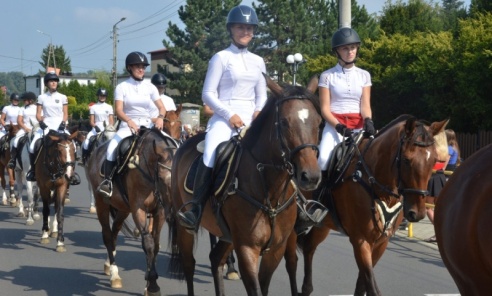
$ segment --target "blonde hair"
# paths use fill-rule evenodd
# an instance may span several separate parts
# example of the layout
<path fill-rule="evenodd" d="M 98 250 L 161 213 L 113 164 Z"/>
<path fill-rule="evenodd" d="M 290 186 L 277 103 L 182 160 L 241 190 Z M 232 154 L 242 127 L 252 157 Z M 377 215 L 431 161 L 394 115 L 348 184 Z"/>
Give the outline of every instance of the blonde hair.
<path fill-rule="evenodd" d="M 440 161 L 446 161 L 447 158 L 449 154 L 448 149 L 448 143 L 445 131 L 444 130 L 435 135 L 434 137 L 437 154 L 437 160 Z"/>
<path fill-rule="evenodd" d="M 448 145 L 453 147 L 453 149 L 457 152 L 458 156 L 457 163 L 455 164 L 459 165 L 460 163 L 460 151 L 459 146 L 457 140 L 456 134 L 455 134 L 454 130 L 450 129 L 446 129 L 445 131 L 448 143 Z"/>

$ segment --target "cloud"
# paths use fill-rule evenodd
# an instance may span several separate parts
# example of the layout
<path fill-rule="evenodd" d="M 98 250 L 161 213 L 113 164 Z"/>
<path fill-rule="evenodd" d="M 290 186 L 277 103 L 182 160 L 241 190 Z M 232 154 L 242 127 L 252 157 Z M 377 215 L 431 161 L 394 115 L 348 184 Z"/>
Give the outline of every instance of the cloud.
<path fill-rule="evenodd" d="M 136 14 L 129 10 L 117 7 L 101 8 L 76 7 L 74 12 L 76 20 L 81 22 L 100 23 L 113 23 L 118 21 L 123 17 L 129 19 L 138 20 Z"/>

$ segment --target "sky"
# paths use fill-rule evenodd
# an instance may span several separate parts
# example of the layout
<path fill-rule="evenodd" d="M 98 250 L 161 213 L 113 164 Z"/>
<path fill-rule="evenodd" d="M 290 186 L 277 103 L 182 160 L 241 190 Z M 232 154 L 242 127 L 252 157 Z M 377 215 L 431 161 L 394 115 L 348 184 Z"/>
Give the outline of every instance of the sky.
<path fill-rule="evenodd" d="M 118 38 L 117 51 L 117 64 L 118 72 L 122 71 L 126 55 L 132 51 L 140 51 L 145 53 L 164 48 L 162 40 L 166 38 L 165 32 L 169 22 L 181 25 L 178 13 L 179 7 L 186 4 L 186 0 L 146 0 L 142 1 L 114 0 L 86 0 L 82 1 L 64 0 L 39 1 L 35 0 L 9 1 L 9 8 L 5 10 L 0 19 L 2 40 L 0 44 L 0 72 L 22 72 L 26 75 L 36 75 L 41 68 L 39 64 L 42 51 L 51 42 L 57 46 L 63 45 L 67 56 L 71 59 L 72 73 L 82 73 L 92 70 L 112 71 L 113 63 L 113 43 L 112 34 L 113 26 L 123 18 L 127 18 L 117 25 Z M 387 0 L 357 0 L 360 6 L 364 5 L 369 13 L 381 14 L 384 5 Z M 252 0 L 244 0 L 242 4 L 251 5 Z M 469 6 L 471 0 L 465 0 L 465 6 Z"/>

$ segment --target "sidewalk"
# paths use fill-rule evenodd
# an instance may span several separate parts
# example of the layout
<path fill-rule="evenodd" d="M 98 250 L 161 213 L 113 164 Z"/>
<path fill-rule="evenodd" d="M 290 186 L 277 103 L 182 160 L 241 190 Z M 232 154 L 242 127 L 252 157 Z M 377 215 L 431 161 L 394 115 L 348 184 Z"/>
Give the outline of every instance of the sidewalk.
<path fill-rule="evenodd" d="M 411 233 L 412 232 L 414 237 L 409 237 L 410 230 L 398 230 L 395 235 L 401 237 L 406 237 L 409 239 L 417 240 L 426 245 L 433 248 L 437 249 L 437 243 L 430 243 L 423 241 L 426 239 L 434 235 L 435 234 L 434 227 L 427 217 L 416 223 L 409 223 L 408 228 L 412 227 Z"/>

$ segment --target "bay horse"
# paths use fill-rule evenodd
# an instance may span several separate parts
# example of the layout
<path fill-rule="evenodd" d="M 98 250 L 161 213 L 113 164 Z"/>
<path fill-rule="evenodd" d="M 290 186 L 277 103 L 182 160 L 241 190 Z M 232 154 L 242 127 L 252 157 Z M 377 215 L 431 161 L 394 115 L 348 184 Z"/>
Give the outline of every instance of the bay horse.
<path fill-rule="evenodd" d="M 96 189 L 103 179 L 100 170 L 103 163 L 106 158 L 106 152 L 110 141 L 105 142 L 94 150 L 88 159 L 87 165 L 88 179 L 95 197 L 96 213 L 102 229 L 102 234 L 108 257 L 104 264 L 104 273 L 110 276 L 110 283 L 112 288 L 123 288 L 123 283 L 118 271 L 115 259 L 117 236 L 120 230 L 125 231 L 126 218 L 131 214 L 142 241 L 142 247 L 146 256 L 146 267 L 145 278 L 147 282 L 144 295 L 161 295 L 157 280 L 156 261 L 160 246 L 160 233 L 170 206 L 171 167 L 181 131 L 181 126 L 178 113 L 174 111 L 167 112 L 163 130 L 168 136 L 163 135 L 159 130 L 153 128 L 134 136 L 139 138 L 134 155 L 127 168 L 113 177 L 113 191 L 109 204 L 105 203 L 103 198 Z M 133 238 L 135 230 L 132 234 L 124 233 Z M 113 220 L 112 226 L 109 219 Z"/>
<path fill-rule="evenodd" d="M 11 156 L 11 148 L 10 146 L 13 139 L 17 133 L 19 131 L 20 127 L 11 123 L 5 126 L 5 128 L 7 131 L 7 135 L 3 136 L 0 142 L 1 147 L 0 148 L 0 184 L 3 190 L 2 199 L 3 206 L 9 204 L 14 207 L 18 204 L 15 191 L 15 183 L 16 178 L 14 169 L 8 168 L 8 164 L 10 160 Z M 5 171 L 7 171 L 9 180 L 8 179 L 9 191 L 9 198 L 7 198 L 6 189 L 7 183 L 5 177 Z"/>
<path fill-rule="evenodd" d="M 273 273 L 282 259 L 288 238 L 295 225 L 297 213 L 296 199 L 297 195 L 297 187 L 307 190 L 314 190 L 321 179 L 321 173 L 317 161 L 317 149 L 319 129 L 321 121 L 318 98 L 314 95 L 317 85 L 317 77 L 312 78 L 307 89 L 297 86 L 281 87 L 266 76 L 268 88 L 273 92 L 263 109 L 239 142 L 242 152 L 238 157 L 237 168 L 234 172 L 237 186 L 223 198 L 221 196 L 211 197 L 204 208 L 200 225 L 214 235 L 221 238 L 210 253 L 212 275 L 214 280 L 216 295 L 224 295 L 223 268 L 229 253 L 234 249 L 236 253 L 240 272 L 247 295 L 267 295 L 269 286 Z M 179 279 L 186 278 L 188 295 L 194 295 L 193 279 L 195 268 L 195 260 L 193 256 L 194 233 L 190 233 L 176 221 L 174 215 L 170 225 L 170 231 L 173 254 L 169 267 Z M 192 195 L 185 187 L 186 176 L 195 159 L 200 160 L 201 153 L 197 151 L 196 145 L 205 138 L 205 132 L 187 139 L 177 151 L 172 168 L 172 195 L 174 209 L 180 209 L 192 199 Z M 223 221 L 225 228 L 220 227 L 218 221 Z"/>
<path fill-rule="evenodd" d="M 438 248 L 445 265 L 456 284 L 462 296 L 490 295 L 492 279 L 492 242 L 490 226 L 490 217 L 492 213 L 492 185 L 490 181 L 492 177 L 491 163 L 492 155 L 492 145 L 488 145 L 476 152 L 465 161 L 455 170 L 438 196 L 435 207 L 434 224 Z"/>
<path fill-rule="evenodd" d="M 49 243 L 50 231 L 49 223 L 50 205 L 54 203 L 55 217 L 53 220 L 53 226 L 51 230 L 51 236 L 57 238 L 56 252 L 65 252 L 66 248 L 64 242 L 64 231 L 63 227 L 64 219 L 64 208 L 66 195 L 70 185 L 70 179 L 75 173 L 75 147 L 72 140 L 77 137 L 78 130 L 70 135 L 52 130 L 47 134 L 40 139 L 43 143 L 40 149 L 35 165 L 35 170 L 36 180 L 43 203 L 43 221 L 41 243 L 45 244 Z"/>
<path fill-rule="evenodd" d="M 285 255 L 287 268 L 291 284 L 292 295 L 297 295 L 296 274 L 297 263 L 296 244 L 302 251 L 304 259 L 304 277 L 301 295 L 309 295 L 313 292 L 312 269 L 314 254 L 318 245 L 325 240 L 331 230 L 336 230 L 348 236 L 351 244 L 359 271 L 354 296 L 368 295 L 372 296 L 381 294 L 376 282 L 373 269 L 383 254 L 391 237 L 397 229 L 404 216 L 409 222 L 417 222 L 426 216 L 425 198 L 428 194 L 427 187 L 437 155 L 433 137 L 443 130 L 447 121 L 435 122 L 429 126 L 409 115 L 402 115 L 380 130 L 374 138 L 362 138 L 363 132 L 359 133 L 359 144 L 354 146 L 354 155 L 348 158 L 346 170 L 340 172 L 340 181 L 328 188 L 321 185 L 315 192 L 303 192 L 307 198 L 319 200 L 331 211 L 321 223 L 312 228 L 310 232 L 298 237 L 293 232 Z"/>

